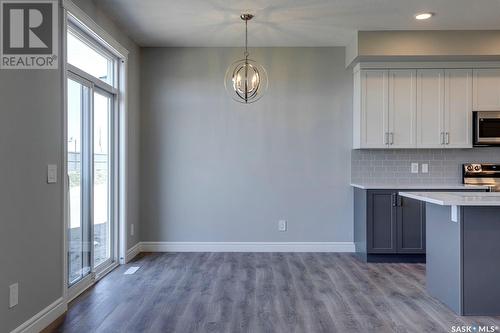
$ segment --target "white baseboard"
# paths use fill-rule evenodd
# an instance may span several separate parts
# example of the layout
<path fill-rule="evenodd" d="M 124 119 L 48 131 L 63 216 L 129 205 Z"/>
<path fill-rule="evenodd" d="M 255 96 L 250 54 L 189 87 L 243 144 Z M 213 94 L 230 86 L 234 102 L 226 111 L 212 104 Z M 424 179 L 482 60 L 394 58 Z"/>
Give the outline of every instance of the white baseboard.
<path fill-rule="evenodd" d="M 141 244 L 140 242 L 138 243 L 129 249 L 128 249 L 126 254 L 125 263 L 127 263 L 129 262 L 141 252 Z"/>
<path fill-rule="evenodd" d="M 140 252 L 355 252 L 355 247 L 353 242 L 141 242 L 140 247 Z"/>
<path fill-rule="evenodd" d="M 67 309 L 67 305 L 63 298 L 61 297 L 41 311 L 24 323 L 12 331 L 11 333 L 37 333 L 43 330 L 53 322 L 59 317 L 65 313 Z"/>

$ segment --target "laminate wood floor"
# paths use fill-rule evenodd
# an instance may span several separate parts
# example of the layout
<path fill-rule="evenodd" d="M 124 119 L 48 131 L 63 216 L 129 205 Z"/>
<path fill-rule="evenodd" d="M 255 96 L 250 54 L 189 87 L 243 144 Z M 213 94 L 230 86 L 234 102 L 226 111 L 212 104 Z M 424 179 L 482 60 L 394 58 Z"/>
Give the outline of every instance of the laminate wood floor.
<path fill-rule="evenodd" d="M 54 332 L 135 332 L 305 332 L 451 332 L 453 325 L 483 325 L 500 326 L 500 317 L 459 317 L 438 301 L 429 296 L 425 290 L 425 264 L 368 264 L 358 261 L 353 254 L 302 253 L 155 253 L 140 255 L 132 262 L 113 271 L 71 304 L 65 319 Z M 131 266 L 141 266 L 133 276 L 122 274 Z"/>

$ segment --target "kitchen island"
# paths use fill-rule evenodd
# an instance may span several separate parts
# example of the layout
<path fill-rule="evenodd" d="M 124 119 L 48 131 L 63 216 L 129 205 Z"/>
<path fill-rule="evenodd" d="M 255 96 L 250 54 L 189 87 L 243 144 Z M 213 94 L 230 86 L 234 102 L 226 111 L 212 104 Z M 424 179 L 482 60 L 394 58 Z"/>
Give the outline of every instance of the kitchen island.
<path fill-rule="evenodd" d="M 425 202 L 399 196 L 397 192 L 461 192 L 472 191 L 477 192 L 486 191 L 490 188 L 486 186 L 472 186 L 454 183 L 450 184 L 416 184 L 372 183 L 352 183 L 354 206 L 354 240 L 357 257 L 364 262 L 425 262 L 426 256 L 425 223 Z"/>
<path fill-rule="evenodd" d="M 399 196 L 421 201 L 426 203 L 426 240 L 427 244 L 426 287 L 428 292 L 460 315 L 496 316 L 500 315 L 500 193 L 490 192 L 400 192 Z"/>

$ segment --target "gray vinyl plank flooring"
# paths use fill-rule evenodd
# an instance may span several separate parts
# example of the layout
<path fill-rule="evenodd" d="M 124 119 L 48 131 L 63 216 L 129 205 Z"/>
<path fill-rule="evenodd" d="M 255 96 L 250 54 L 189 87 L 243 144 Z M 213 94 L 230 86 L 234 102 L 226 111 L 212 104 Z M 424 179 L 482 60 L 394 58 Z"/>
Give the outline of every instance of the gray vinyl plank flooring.
<path fill-rule="evenodd" d="M 402 332 L 451 332 L 452 326 L 473 325 L 500 326 L 500 317 L 460 317 L 425 292 L 425 264 L 369 264 L 358 261 L 353 254 L 311 253 L 150 253 L 139 255 L 134 261 L 111 272 L 93 287 L 73 301 L 63 322 L 54 332 L 138 332 L 259 332 L 344 332 Z M 134 275 L 123 275 L 129 266 L 141 266 Z"/>

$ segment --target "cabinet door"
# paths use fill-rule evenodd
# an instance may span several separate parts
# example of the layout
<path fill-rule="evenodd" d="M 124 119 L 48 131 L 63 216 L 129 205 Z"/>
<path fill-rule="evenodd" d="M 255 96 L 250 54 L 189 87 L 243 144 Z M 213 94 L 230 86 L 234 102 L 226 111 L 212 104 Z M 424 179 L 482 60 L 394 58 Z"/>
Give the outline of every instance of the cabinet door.
<path fill-rule="evenodd" d="M 425 69 L 417 71 L 417 148 L 442 148 L 445 139 L 444 128 L 444 111 L 445 89 L 445 72 L 441 69 Z"/>
<path fill-rule="evenodd" d="M 389 70 L 389 148 L 416 148 L 416 70 Z"/>
<path fill-rule="evenodd" d="M 468 69 L 450 69 L 445 71 L 445 135 L 445 147 L 450 148 L 472 148 L 472 71 Z"/>
<path fill-rule="evenodd" d="M 420 201 L 399 196 L 398 197 L 397 229 L 397 253 L 418 254 L 425 253 L 425 203 Z"/>
<path fill-rule="evenodd" d="M 361 75 L 361 148 L 383 148 L 387 147 L 387 140 L 386 136 L 388 123 L 388 70 L 362 70 Z"/>
<path fill-rule="evenodd" d="M 500 110 L 500 69 L 475 69 L 473 72 L 473 107 L 474 111 L 487 111 Z"/>
<path fill-rule="evenodd" d="M 397 211 L 396 203 L 397 197 L 397 193 L 392 191 L 383 191 L 373 190 L 368 192 L 368 201 L 367 205 L 368 211 L 367 218 L 368 222 L 367 229 L 367 253 L 396 253 L 397 249 L 396 217 Z"/>

